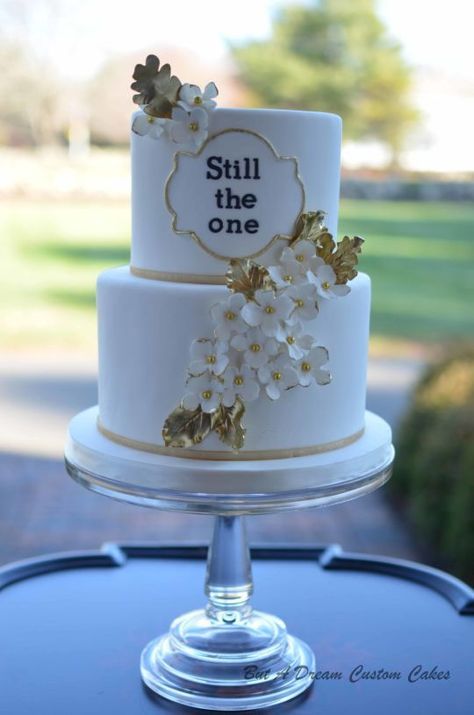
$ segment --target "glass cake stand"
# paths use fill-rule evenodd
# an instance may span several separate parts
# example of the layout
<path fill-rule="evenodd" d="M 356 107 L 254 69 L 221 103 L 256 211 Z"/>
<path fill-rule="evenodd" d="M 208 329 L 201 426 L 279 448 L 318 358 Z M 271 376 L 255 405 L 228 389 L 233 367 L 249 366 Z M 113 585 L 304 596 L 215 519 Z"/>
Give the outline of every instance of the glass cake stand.
<path fill-rule="evenodd" d="M 215 518 L 213 537 L 209 548 L 205 584 L 207 606 L 175 618 L 168 633 L 151 641 L 142 652 L 140 669 L 143 680 L 153 691 L 172 701 L 195 708 L 226 711 L 248 710 L 276 705 L 301 694 L 314 680 L 307 675 L 316 670 L 314 653 L 306 643 L 288 633 L 282 619 L 253 609 L 250 600 L 253 589 L 250 557 L 243 516 L 339 503 L 371 492 L 389 479 L 394 456 L 390 428 L 381 418 L 367 412 L 365 435 L 350 446 L 322 454 L 288 459 L 222 462 L 179 458 L 145 453 L 111 442 L 97 431 L 97 408 L 92 408 L 75 417 L 70 425 L 65 454 L 67 471 L 77 482 L 91 490 L 126 502 L 163 509 L 212 514 Z"/>

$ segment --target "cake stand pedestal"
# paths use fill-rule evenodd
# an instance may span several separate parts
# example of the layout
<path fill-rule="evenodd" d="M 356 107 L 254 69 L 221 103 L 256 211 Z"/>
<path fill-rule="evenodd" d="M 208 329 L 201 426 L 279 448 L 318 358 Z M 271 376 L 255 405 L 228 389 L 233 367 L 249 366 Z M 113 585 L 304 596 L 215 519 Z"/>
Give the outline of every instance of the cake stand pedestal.
<path fill-rule="evenodd" d="M 215 515 L 214 532 L 208 555 L 205 590 L 208 600 L 205 608 L 182 615 L 172 623 L 169 632 L 151 641 L 142 652 L 140 668 L 143 680 L 154 691 L 172 701 L 195 708 L 229 711 L 248 710 L 276 705 L 301 694 L 314 680 L 308 675 L 316 670 L 314 654 L 306 643 L 287 633 L 285 625 L 278 617 L 253 610 L 249 601 L 253 588 L 250 557 L 243 518 L 245 514 L 265 513 L 340 502 L 371 492 L 390 478 L 394 453 L 389 426 L 377 416 L 367 412 L 365 434 L 356 442 L 339 450 L 305 457 L 272 460 L 224 462 L 178 458 L 141 452 L 109 441 L 96 430 L 97 408 L 79 414 L 70 425 L 65 457 L 68 472 L 78 482 L 89 489 L 123 501 L 159 508 Z"/>

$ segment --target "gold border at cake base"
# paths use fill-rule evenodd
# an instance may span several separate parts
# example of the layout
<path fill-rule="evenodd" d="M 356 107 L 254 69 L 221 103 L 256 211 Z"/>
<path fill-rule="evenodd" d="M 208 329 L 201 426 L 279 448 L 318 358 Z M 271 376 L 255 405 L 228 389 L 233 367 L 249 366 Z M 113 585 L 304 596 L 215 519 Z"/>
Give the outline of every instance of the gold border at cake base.
<path fill-rule="evenodd" d="M 130 271 L 132 275 L 150 280 L 181 283 L 212 285 L 226 285 L 226 275 L 214 275 L 198 274 L 178 273 L 170 272 L 139 268 L 130 264 Z"/>
<path fill-rule="evenodd" d="M 120 445 L 137 450 L 155 454 L 188 459 L 219 461 L 250 461 L 280 459 L 309 456 L 343 448 L 357 441 L 365 433 L 363 428 L 345 438 L 315 445 L 304 447 L 284 449 L 264 450 L 242 450 L 238 451 L 210 450 L 195 450 L 187 448 L 174 448 L 132 439 L 116 433 L 105 427 L 98 417 L 97 422 L 98 431 L 106 438 Z"/>

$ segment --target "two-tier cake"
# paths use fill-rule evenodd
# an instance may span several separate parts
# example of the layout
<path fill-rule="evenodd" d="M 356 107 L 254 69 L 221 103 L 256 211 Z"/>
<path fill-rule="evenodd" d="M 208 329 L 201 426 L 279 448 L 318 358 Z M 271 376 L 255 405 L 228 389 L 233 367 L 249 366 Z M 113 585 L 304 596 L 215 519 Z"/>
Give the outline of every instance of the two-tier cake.
<path fill-rule="evenodd" d="M 364 425 L 371 280 L 355 268 L 363 239 L 345 237 L 337 244 L 341 123 L 340 117 L 328 113 L 259 109 L 224 109 L 216 107 L 217 88 L 210 82 L 203 92 L 196 85 L 183 84 L 152 56 L 134 72 L 135 101 L 141 106 L 132 118 L 132 244 L 130 265 L 105 271 L 98 279 L 99 369 L 99 429 L 108 439 L 136 449 L 173 456 L 226 460 L 269 459 L 320 453 L 346 446 L 362 437 Z"/>

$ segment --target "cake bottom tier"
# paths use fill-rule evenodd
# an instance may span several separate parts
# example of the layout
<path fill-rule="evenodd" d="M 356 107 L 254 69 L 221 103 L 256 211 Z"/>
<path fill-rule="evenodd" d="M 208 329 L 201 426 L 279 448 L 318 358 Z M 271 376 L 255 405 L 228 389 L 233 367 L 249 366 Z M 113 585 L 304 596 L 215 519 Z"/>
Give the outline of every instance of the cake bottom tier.
<path fill-rule="evenodd" d="M 178 405 L 183 395 L 191 342 L 197 338 L 212 336 L 213 325 L 209 313 L 210 308 L 229 294 L 224 286 L 175 283 L 150 280 L 132 275 L 127 266 L 103 272 L 99 278 L 97 291 L 99 331 L 99 424 L 103 434 L 115 441 L 134 448 L 183 456 L 220 459 L 249 459 L 287 457 L 320 452 L 345 446 L 360 437 L 364 428 L 370 301 L 370 279 L 362 273 L 351 282 L 351 292 L 343 298 L 321 301 L 319 315 L 304 326 L 329 352 L 328 368 L 332 375 L 331 383 L 323 386 L 297 387 L 286 392 L 276 401 L 269 400 L 262 391 L 258 400 L 247 404 L 244 422 L 247 431 L 244 449 L 236 454 L 212 433 L 200 444 L 188 449 L 165 448 L 161 431 L 166 418 Z"/>

